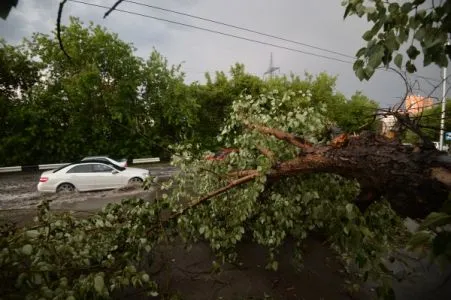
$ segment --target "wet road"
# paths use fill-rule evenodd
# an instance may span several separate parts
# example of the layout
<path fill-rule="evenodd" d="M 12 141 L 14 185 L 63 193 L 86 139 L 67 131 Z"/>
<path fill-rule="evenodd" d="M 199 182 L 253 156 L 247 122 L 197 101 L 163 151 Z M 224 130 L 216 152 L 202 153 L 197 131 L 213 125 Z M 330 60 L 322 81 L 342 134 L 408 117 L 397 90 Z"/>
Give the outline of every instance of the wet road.
<path fill-rule="evenodd" d="M 0 210 L 11 209 L 26 209 L 34 207 L 41 200 L 44 195 L 38 192 L 36 188 L 41 172 L 24 172 L 0 174 Z M 119 197 L 119 198 L 133 195 L 139 191 L 134 190 L 132 191 L 109 191 L 82 193 L 78 193 L 67 195 L 50 195 L 54 203 L 68 203 L 86 202 L 86 200 L 93 198 L 102 198 L 106 200 L 105 205 L 108 201 L 106 199 Z M 134 167 L 144 168 L 150 170 L 150 175 L 165 178 L 172 176 L 177 170 L 168 164 L 158 164 L 136 165 Z"/>

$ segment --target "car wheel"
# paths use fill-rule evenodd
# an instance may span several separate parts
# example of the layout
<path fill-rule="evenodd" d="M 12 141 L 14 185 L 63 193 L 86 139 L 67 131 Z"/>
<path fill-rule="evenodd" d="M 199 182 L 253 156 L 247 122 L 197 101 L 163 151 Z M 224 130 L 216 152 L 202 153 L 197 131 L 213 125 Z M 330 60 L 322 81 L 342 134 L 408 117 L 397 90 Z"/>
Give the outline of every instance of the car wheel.
<path fill-rule="evenodd" d="M 142 184 L 143 182 L 143 180 L 141 178 L 135 177 L 133 179 L 132 177 L 129 181 L 129 184 L 134 185 Z"/>
<path fill-rule="evenodd" d="M 75 187 L 72 184 L 68 183 L 61 183 L 57 188 L 57 193 L 70 193 L 75 191 Z"/>

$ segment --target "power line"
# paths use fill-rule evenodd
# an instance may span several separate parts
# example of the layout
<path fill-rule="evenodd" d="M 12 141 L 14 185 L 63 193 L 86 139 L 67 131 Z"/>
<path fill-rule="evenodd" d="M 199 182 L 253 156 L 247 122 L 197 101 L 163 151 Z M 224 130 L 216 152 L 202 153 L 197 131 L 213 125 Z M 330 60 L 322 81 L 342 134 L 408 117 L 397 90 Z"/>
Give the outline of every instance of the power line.
<path fill-rule="evenodd" d="M 355 59 L 356 57 L 347 54 L 332 50 L 324 48 L 301 42 L 293 40 L 276 35 L 266 33 L 252 29 L 223 22 L 208 18 L 198 16 L 178 11 L 157 6 L 134 1 L 127 0 L 122 1 L 154 9 L 168 12 L 196 19 L 201 20 L 220 25 L 241 30 L 276 39 L 283 41 L 288 42 L 307 47 L 342 56 L 348 58 Z M 431 80 L 439 82 L 440 80 L 419 75 L 415 74 L 411 74 L 414 76 L 426 80 Z"/>
<path fill-rule="evenodd" d="M 344 60 L 337 58 L 314 53 L 293 48 L 257 40 L 220 31 L 214 30 L 208 28 L 197 26 L 175 21 L 149 15 L 139 13 L 116 8 L 115 11 L 116 11 L 128 14 L 135 15 L 151 19 L 162 21 L 169 23 L 191 28 L 230 37 L 247 41 L 286 50 L 304 54 L 322 58 L 332 60 L 349 64 L 353 64 L 353 62 Z M 86 5 L 106 9 L 110 8 L 107 6 L 97 4 L 89 3 L 83 1 L 73 0 L 68 0 L 71 2 L 78 3 Z"/>
<path fill-rule="evenodd" d="M 116 8 L 115 11 L 161 21 L 182 26 L 217 34 L 251 42 L 299 53 L 336 61 L 353 65 L 354 62 L 349 61 L 329 56 L 327 56 L 280 45 L 253 39 L 224 32 L 207 28 L 170 20 L 162 18 L 126 10 Z M 218 21 L 171 10 L 138 2 L 125 0 L 124 2 L 132 3 L 166 11 L 199 19 L 247 31 L 270 37 L 285 41 L 302 45 L 340 55 L 354 59 L 356 58 L 336 51 L 310 45 L 276 36 L 256 31 L 242 27 L 229 24 Z M 73 0 L 69 0 L 67 1 L 105 9 L 110 9 L 110 7 L 102 5 L 84 2 L 85 1 Z M 438 82 L 441 81 L 434 78 L 425 77 L 415 74 L 410 74 L 425 80 L 428 79 Z M 386 71 L 390 71 L 383 68 L 377 68 Z"/>
<path fill-rule="evenodd" d="M 156 6 L 148 4 L 132 1 L 125 0 L 122 2 L 126 2 L 138 5 L 148 7 L 154 9 L 168 12 L 201 20 L 216 24 L 225 26 L 241 30 L 260 35 L 276 39 L 283 41 L 288 42 L 307 47 L 314 49 L 319 50 L 330 53 L 353 59 L 355 59 L 355 56 L 353 56 L 324 48 L 305 43 L 293 40 L 279 36 L 265 33 L 256 30 L 243 27 L 215 20 L 186 13 Z"/>

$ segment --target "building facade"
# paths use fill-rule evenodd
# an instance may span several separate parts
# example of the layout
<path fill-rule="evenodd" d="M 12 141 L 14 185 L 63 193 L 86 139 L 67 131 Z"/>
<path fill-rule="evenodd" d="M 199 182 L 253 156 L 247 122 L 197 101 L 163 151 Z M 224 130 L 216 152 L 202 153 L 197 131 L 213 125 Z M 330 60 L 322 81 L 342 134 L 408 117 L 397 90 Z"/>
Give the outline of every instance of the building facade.
<path fill-rule="evenodd" d="M 406 97 L 405 102 L 405 110 L 408 114 L 415 115 L 422 113 L 425 110 L 433 107 L 434 103 L 432 98 L 428 98 L 418 95 L 410 95 Z"/>

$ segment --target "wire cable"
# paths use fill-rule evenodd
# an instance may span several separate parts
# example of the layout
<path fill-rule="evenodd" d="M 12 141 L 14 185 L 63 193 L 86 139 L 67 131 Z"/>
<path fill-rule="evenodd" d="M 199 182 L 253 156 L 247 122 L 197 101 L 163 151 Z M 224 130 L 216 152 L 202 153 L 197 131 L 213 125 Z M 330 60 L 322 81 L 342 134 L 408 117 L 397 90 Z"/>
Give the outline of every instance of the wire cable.
<path fill-rule="evenodd" d="M 336 51 L 331 50 L 324 48 L 301 42 L 275 35 L 269 34 L 252 29 L 227 23 L 226 23 L 208 18 L 198 16 L 173 10 L 139 2 L 125 0 L 122 2 L 126 2 L 154 9 L 168 12 L 208 22 L 232 28 L 241 30 L 260 35 L 299 45 L 326 52 L 333 54 L 339 55 L 348 58 L 355 59 L 355 56 L 353 56 Z"/>
<path fill-rule="evenodd" d="M 217 34 L 251 42 L 290 51 L 335 61 L 353 65 L 354 62 L 349 61 L 338 58 L 301 50 L 254 39 L 211 29 L 203 27 L 170 20 L 140 13 L 116 8 L 115 11 L 161 21 L 168 23 L 186 27 Z M 355 59 L 357 58 L 339 52 L 287 39 L 246 28 L 225 23 L 211 19 L 205 18 L 184 13 L 138 2 L 134 1 L 125 0 L 121 2 L 127 2 L 152 8 L 187 16 L 230 27 L 247 31 L 269 37 L 305 46 L 335 54 L 345 56 L 349 58 Z M 86 5 L 106 9 L 110 9 L 110 7 L 102 5 L 76 0 L 69 0 L 67 1 Z M 440 80 L 423 76 L 416 74 L 411 74 L 411 75 L 427 80 L 427 79 L 440 82 Z M 390 71 L 383 68 L 378 68 L 379 70 Z"/>
<path fill-rule="evenodd" d="M 257 40 L 224 32 L 211 29 L 170 20 L 162 18 L 144 14 L 116 8 L 115 11 L 116 11 L 128 14 L 135 15 L 151 19 L 153 19 L 173 24 L 191 28 L 200 30 L 221 35 L 243 40 L 264 45 L 304 54 L 345 63 L 349 64 L 353 64 L 353 62 L 329 56 L 327 56 L 297 49 Z M 77 0 L 67 0 L 72 2 L 105 9 L 109 9 L 109 7 L 103 5 L 95 4 Z"/>
<path fill-rule="evenodd" d="M 223 22 L 208 18 L 198 16 L 174 10 L 157 6 L 139 2 L 129 0 L 125 0 L 122 2 L 126 2 L 141 6 L 143 6 L 154 9 L 158 10 L 172 13 L 212 23 L 228 27 L 245 31 L 272 38 L 291 43 L 319 50 L 333 54 L 339 55 L 348 58 L 354 59 L 357 57 L 340 52 L 324 48 L 301 42 L 293 40 L 283 37 L 276 35 L 266 33 L 252 29 Z M 414 76 L 420 78 L 424 80 L 432 80 L 438 82 L 441 80 L 415 74 L 411 74 Z"/>

